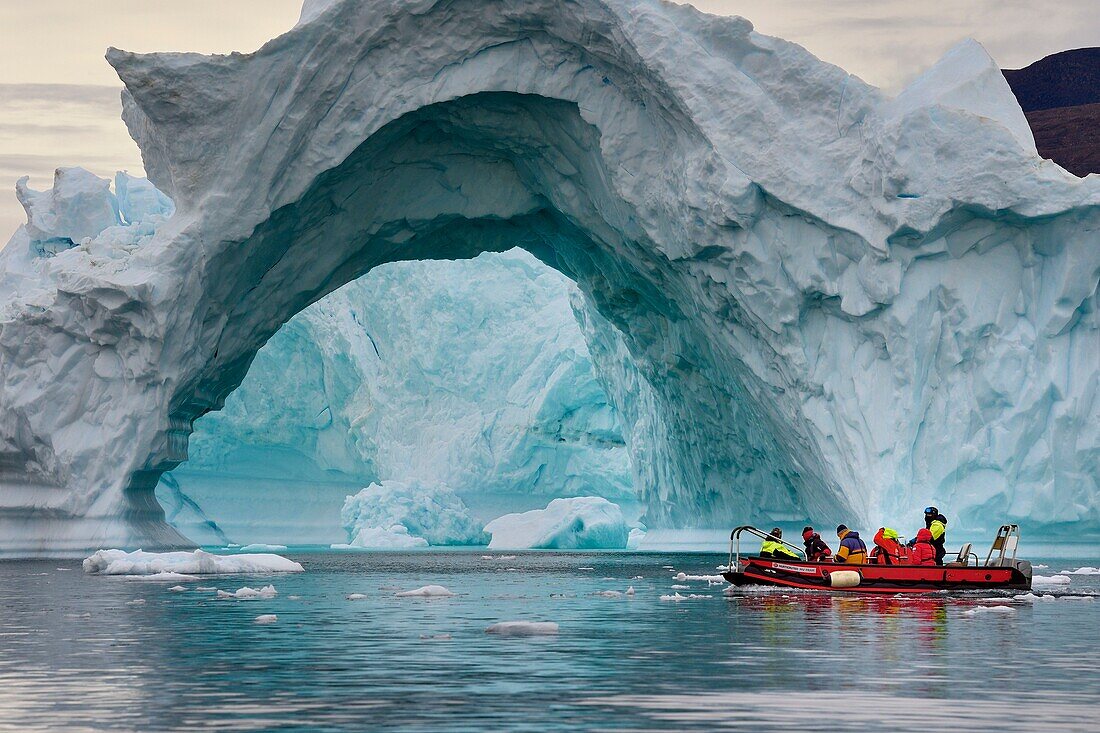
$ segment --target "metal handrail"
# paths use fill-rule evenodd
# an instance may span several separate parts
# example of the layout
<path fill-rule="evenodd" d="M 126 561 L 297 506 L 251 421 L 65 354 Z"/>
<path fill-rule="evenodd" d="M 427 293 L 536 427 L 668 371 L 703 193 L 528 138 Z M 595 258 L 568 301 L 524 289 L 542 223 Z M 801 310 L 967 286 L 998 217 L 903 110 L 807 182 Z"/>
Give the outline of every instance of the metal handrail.
<path fill-rule="evenodd" d="M 1020 538 L 1020 534 L 1018 525 L 1012 524 L 1007 524 L 1000 527 L 987 555 L 985 563 L 985 567 L 990 567 L 993 553 L 999 550 L 1000 553 L 997 561 L 996 566 L 1004 566 L 1007 546 L 1011 537 L 1015 536 L 1015 541 L 1012 545 L 1012 553 L 1010 561 L 1014 563 L 1016 559 L 1016 555 Z"/>
<path fill-rule="evenodd" d="M 804 549 L 796 546 L 750 525 L 744 525 L 736 528 L 731 532 L 730 539 L 730 545 L 729 568 L 733 573 L 739 565 L 740 553 L 740 537 L 741 533 L 746 531 L 762 540 L 770 540 L 775 541 L 793 550 L 805 559 L 805 553 Z"/>

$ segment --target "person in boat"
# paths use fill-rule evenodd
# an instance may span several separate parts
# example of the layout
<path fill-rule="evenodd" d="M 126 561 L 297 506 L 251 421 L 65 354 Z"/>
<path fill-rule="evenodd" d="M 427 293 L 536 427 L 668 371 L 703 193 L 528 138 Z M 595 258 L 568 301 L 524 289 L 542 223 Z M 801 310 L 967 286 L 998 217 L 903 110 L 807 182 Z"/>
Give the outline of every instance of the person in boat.
<path fill-rule="evenodd" d="M 929 531 L 932 537 L 931 543 L 936 553 L 936 565 L 942 565 L 946 552 L 945 547 L 947 518 L 934 506 L 929 506 L 924 509 L 925 528 Z M 914 546 L 916 542 L 915 538 L 909 542 L 909 546 Z"/>
<path fill-rule="evenodd" d="M 909 554 L 909 563 L 913 565 L 928 565 L 933 566 L 941 564 L 936 560 L 936 550 L 933 544 L 933 537 L 929 528 L 921 528 L 917 533 L 912 547 Z"/>
<path fill-rule="evenodd" d="M 840 540 L 840 545 L 834 559 L 836 563 L 859 564 L 865 564 L 867 560 L 867 549 L 866 545 L 857 532 L 851 530 L 841 523 L 837 528 L 837 535 Z"/>
<path fill-rule="evenodd" d="M 782 536 L 782 532 L 780 528 L 773 528 L 768 536 L 762 543 L 759 555 L 762 557 L 781 559 L 791 559 L 796 560 L 800 559 L 797 554 L 787 548 L 780 540 Z"/>
<path fill-rule="evenodd" d="M 935 549 L 937 565 L 943 565 L 946 552 L 945 547 L 947 518 L 934 506 L 925 508 L 925 519 L 926 527 L 929 531 L 932 537 L 931 544 Z"/>
<path fill-rule="evenodd" d="M 900 543 L 897 531 L 891 528 L 880 527 L 873 539 L 874 547 L 871 553 L 871 563 L 876 564 L 904 564 L 906 557 L 906 548 Z"/>
<path fill-rule="evenodd" d="M 815 562 L 827 561 L 832 557 L 832 552 L 828 545 L 824 542 L 819 533 L 815 532 L 812 526 L 806 526 L 802 532 L 806 553 L 806 559 Z"/>

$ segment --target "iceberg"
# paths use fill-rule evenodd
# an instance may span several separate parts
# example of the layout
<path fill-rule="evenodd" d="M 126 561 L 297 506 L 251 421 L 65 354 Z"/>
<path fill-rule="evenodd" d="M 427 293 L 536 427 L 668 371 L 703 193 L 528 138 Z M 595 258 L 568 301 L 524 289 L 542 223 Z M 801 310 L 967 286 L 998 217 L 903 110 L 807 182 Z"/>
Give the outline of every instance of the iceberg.
<path fill-rule="evenodd" d="M 422 483 L 407 483 L 395 481 L 374 483 L 346 499 L 341 514 L 342 521 L 349 538 L 348 545 L 362 547 L 380 547 L 485 544 L 485 536 L 478 525 L 471 519 L 462 500 L 445 486 L 428 486 Z"/>
<path fill-rule="evenodd" d="M 488 545 L 490 549 L 626 549 L 630 531 L 619 506 L 600 497 L 555 498 L 543 509 L 504 515 L 486 524 L 485 531 L 493 536 Z"/>
<path fill-rule="evenodd" d="M 396 261 L 463 260 L 520 247 L 576 284 L 575 303 L 594 370 L 620 424 L 631 476 L 648 528 L 727 527 L 733 521 L 885 524 L 935 502 L 958 531 L 1004 521 L 1080 535 L 1100 528 L 1100 337 L 1100 176 L 1079 179 L 1037 156 L 1019 105 L 981 45 L 966 41 L 894 97 L 789 43 L 760 34 L 743 18 L 719 18 L 660 0 L 541 0 L 488 7 L 474 0 L 328 0 L 308 3 L 297 26 L 252 54 L 230 55 L 107 53 L 125 85 L 123 118 L 141 149 L 150 181 L 175 207 L 126 183 L 114 190 L 63 168 L 50 192 L 19 191 L 29 218 L 0 253 L 0 534 L 5 554 L 72 554 L 103 546 L 169 549 L 191 543 L 168 523 L 154 492 L 165 474 L 187 465 L 196 421 L 223 408 L 280 328 L 330 292 Z M 328 500 L 383 478 L 449 484 L 450 476 L 381 473 L 360 464 L 326 488 Z M 359 457 L 336 428 L 323 455 Z M 235 498 L 229 507 L 280 505 L 273 481 L 269 502 Z M 419 450 L 400 430 L 382 443 Z M 520 380 L 514 394 L 530 396 L 539 385 Z M 433 437 L 425 463 L 439 466 Z M 416 329 L 400 342 L 417 349 Z M 189 507 L 186 480 L 176 498 Z"/>
<path fill-rule="evenodd" d="M 303 572 L 303 567 L 299 563 L 275 554 L 257 554 L 226 556 L 215 555 L 199 550 L 192 552 L 148 552 L 140 550 L 131 552 L 115 549 L 98 551 L 83 560 L 83 571 L 88 574 L 162 577 L 166 579 L 176 579 L 198 575 L 221 574 L 256 574 L 282 572 Z"/>

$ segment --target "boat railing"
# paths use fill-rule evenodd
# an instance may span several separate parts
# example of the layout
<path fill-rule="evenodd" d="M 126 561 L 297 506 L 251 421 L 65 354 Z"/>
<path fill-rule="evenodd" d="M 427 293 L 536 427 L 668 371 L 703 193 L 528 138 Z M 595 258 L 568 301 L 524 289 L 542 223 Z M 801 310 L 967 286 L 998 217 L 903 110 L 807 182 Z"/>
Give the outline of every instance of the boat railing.
<path fill-rule="evenodd" d="M 1016 563 L 1016 553 L 1020 538 L 1019 525 L 1007 524 L 1000 527 L 988 553 L 985 563 L 985 567 L 1012 565 Z M 993 559 L 994 553 L 998 553 L 997 559 Z"/>
<path fill-rule="evenodd" d="M 729 568 L 731 572 L 735 571 L 739 565 L 740 555 L 740 540 L 741 534 L 746 532 L 762 540 L 771 540 L 779 543 L 789 548 L 805 559 L 805 553 L 804 549 L 792 544 L 750 525 L 745 525 L 735 528 L 730 534 L 730 549 Z"/>

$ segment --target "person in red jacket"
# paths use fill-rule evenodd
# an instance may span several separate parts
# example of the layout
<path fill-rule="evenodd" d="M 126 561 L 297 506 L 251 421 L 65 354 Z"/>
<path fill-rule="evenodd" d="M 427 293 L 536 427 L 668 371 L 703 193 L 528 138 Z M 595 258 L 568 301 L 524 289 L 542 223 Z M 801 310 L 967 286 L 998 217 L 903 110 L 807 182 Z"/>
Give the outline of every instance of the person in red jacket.
<path fill-rule="evenodd" d="M 936 550 L 932 544 L 933 537 L 930 531 L 926 528 L 921 528 L 917 533 L 914 544 L 909 555 L 909 563 L 915 565 L 937 565 L 936 558 Z"/>
<path fill-rule="evenodd" d="M 832 555 L 832 551 L 812 526 L 808 526 L 803 529 L 802 535 L 806 551 L 806 559 L 815 562 L 828 561 Z"/>

